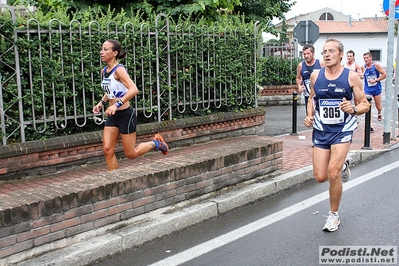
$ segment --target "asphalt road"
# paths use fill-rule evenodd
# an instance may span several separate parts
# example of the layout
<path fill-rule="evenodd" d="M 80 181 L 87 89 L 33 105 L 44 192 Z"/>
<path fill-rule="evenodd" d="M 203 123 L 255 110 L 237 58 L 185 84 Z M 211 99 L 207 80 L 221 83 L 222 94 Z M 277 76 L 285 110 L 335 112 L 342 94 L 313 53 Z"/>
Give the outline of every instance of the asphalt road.
<path fill-rule="evenodd" d="M 399 179 L 398 175 L 399 167 L 399 148 L 365 163 L 360 164 L 352 168 L 352 177 L 344 186 L 344 191 L 340 209 L 341 225 L 338 231 L 331 233 L 321 231 L 329 209 L 328 192 L 328 183 L 319 184 L 315 182 L 310 183 L 241 209 L 217 219 L 211 220 L 166 237 L 155 240 L 134 250 L 117 256 L 109 260 L 95 264 L 99 266 L 150 265 L 215 265 L 219 266 L 264 265 L 319 265 L 319 246 L 382 246 L 397 247 L 399 240 L 399 214 L 397 210 Z M 384 265 L 380 263 L 373 265 Z"/>
<path fill-rule="evenodd" d="M 296 117 L 294 114 L 294 109 L 292 105 L 283 105 L 281 106 L 269 106 L 265 107 L 266 111 L 266 121 L 264 131 L 264 136 L 277 136 L 277 135 L 297 133 L 309 129 L 303 125 L 303 121 L 305 117 L 305 105 L 298 105 L 296 111 Z M 292 123 L 296 120 L 296 122 Z"/>

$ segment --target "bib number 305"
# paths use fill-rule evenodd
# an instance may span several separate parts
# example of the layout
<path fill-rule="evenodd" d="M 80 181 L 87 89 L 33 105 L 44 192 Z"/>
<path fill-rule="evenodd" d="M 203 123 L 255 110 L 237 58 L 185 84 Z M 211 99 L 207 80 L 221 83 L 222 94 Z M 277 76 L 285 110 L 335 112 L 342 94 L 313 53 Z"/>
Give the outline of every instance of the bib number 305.
<path fill-rule="evenodd" d="M 325 124 L 335 124 L 342 123 L 344 120 L 344 113 L 340 108 L 340 104 L 343 100 L 337 100 L 331 99 L 333 100 L 320 100 L 320 115 L 321 121 Z"/>

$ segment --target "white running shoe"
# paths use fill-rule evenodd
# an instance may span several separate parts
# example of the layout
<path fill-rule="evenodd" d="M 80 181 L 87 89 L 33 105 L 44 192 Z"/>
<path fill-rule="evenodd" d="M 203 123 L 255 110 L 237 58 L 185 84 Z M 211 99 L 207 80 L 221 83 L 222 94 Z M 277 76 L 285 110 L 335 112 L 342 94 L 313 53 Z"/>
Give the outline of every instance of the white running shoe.
<path fill-rule="evenodd" d="M 343 166 L 343 168 L 341 174 L 341 178 L 342 182 L 347 182 L 351 175 L 351 172 L 349 168 L 350 160 L 347 158 Z"/>
<path fill-rule="evenodd" d="M 323 231 L 327 231 L 332 232 L 337 230 L 340 223 L 339 215 L 330 211 L 325 224 L 323 228 Z"/>

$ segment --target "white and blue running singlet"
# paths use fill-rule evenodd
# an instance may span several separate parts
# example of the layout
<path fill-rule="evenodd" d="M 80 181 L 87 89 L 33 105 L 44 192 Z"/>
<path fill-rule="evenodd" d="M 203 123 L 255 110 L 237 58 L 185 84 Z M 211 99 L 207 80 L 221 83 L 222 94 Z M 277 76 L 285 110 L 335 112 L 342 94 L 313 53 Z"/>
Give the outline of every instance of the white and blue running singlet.
<path fill-rule="evenodd" d="M 124 84 L 119 81 L 115 79 L 114 74 L 117 68 L 120 67 L 124 67 L 123 65 L 119 64 L 113 68 L 109 73 L 106 72 L 108 67 L 104 67 L 103 72 L 103 79 L 101 85 L 105 93 L 108 97 L 108 99 L 122 98 L 127 92 L 128 90 Z"/>
<path fill-rule="evenodd" d="M 344 68 L 340 76 L 334 80 L 328 80 L 325 76 L 325 68 L 322 68 L 320 71 L 315 83 L 314 88 L 315 94 L 313 99 L 315 112 L 314 117 L 314 122 L 313 127 L 318 130 L 326 132 L 341 132 L 352 131 L 357 128 L 357 119 L 355 115 L 352 115 L 342 111 L 340 105 L 344 98 L 349 101 L 351 101 L 353 97 L 353 92 L 348 80 L 350 69 Z"/>

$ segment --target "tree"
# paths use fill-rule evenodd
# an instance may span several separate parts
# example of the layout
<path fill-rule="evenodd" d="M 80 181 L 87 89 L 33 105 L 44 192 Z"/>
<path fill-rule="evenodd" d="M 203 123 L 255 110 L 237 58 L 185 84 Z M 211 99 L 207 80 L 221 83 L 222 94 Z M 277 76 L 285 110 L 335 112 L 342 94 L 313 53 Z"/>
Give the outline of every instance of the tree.
<path fill-rule="evenodd" d="M 276 18 L 282 19 L 286 16 L 283 15 L 288 12 L 292 6 L 296 3 L 295 1 L 290 4 L 291 0 L 246 0 L 242 2 L 242 6 L 237 6 L 233 9 L 235 13 L 241 13 L 245 15 L 247 21 L 259 21 L 262 23 L 266 23 Z"/>
<path fill-rule="evenodd" d="M 288 28 L 286 23 L 286 19 L 284 18 L 282 22 L 282 29 L 280 33 L 280 42 L 281 44 L 285 44 L 289 42 L 289 40 L 287 36 L 287 32 Z"/>
<path fill-rule="evenodd" d="M 284 14 L 297 2 L 290 0 L 190 0 L 135 0 L 131 1 L 121 0 L 26 0 L 11 0 L 10 4 L 18 4 L 36 6 L 45 14 L 53 10 L 64 10 L 76 19 L 80 19 L 88 14 L 92 14 L 97 13 L 97 15 L 106 14 L 110 11 L 116 14 L 122 11 L 128 15 L 135 15 L 139 14 L 141 18 L 145 20 L 156 14 L 163 13 L 167 14 L 177 21 L 179 19 L 189 19 L 196 22 L 200 19 L 204 21 L 216 21 L 222 16 L 236 16 L 240 20 L 242 16 L 245 22 L 249 23 L 259 21 L 260 31 L 270 33 L 276 36 L 284 34 L 276 30 L 272 22 L 273 18 L 284 19 Z"/>
<path fill-rule="evenodd" d="M 71 9 L 72 8 L 76 8 L 75 3 L 74 5 L 73 0 L 10 0 L 7 2 L 11 5 L 12 5 L 35 6 L 45 13 L 50 11 L 52 9 L 56 9 L 67 8 Z"/>
<path fill-rule="evenodd" d="M 218 15 L 218 11 L 221 10 L 233 11 L 235 7 L 241 5 L 241 0 L 179 0 L 175 1 L 169 0 L 146 0 L 142 1 L 108 0 L 11 0 L 9 4 L 14 5 L 36 6 L 44 12 L 48 12 L 52 9 L 63 8 L 67 8 L 69 12 L 73 13 L 86 11 L 88 8 L 92 9 L 99 9 L 106 12 L 109 8 L 118 12 L 123 9 L 128 13 L 130 11 L 135 12 L 139 11 L 147 15 L 152 14 L 165 13 L 176 18 L 181 16 L 195 18 L 202 18 L 204 17 L 209 20 L 215 20 Z"/>
<path fill-rule="evenodd" d="M 29 5 L 37 7 L 46 13 L 52 9 L 62 8 L 67 9 L 70 13 L 83 12 L 90 8 L 91 10 L 98 9 L 107 12 L 109 7 L 117 12 L 123 9 L 126 13 L 132 12 L 136 13 L 138 11 L 147 16 L 152 14 L 165 13 L 175 18 L 182 17 L 189 17 L 192 19 L 204 18 L 210 21 L 215 21 L 222 14 L 245 15 L 246 22 L 260 21 L 262 23 L 268 23 L 274 18 L 278 18 L 282 19 L 286 13 L 295 2 L 290 3 L 291 0 L 197 0 L 137 0 L 133 1 L 119 0 L 25 0 L 11 0 L 9 4 L 22 5 Z"/>

